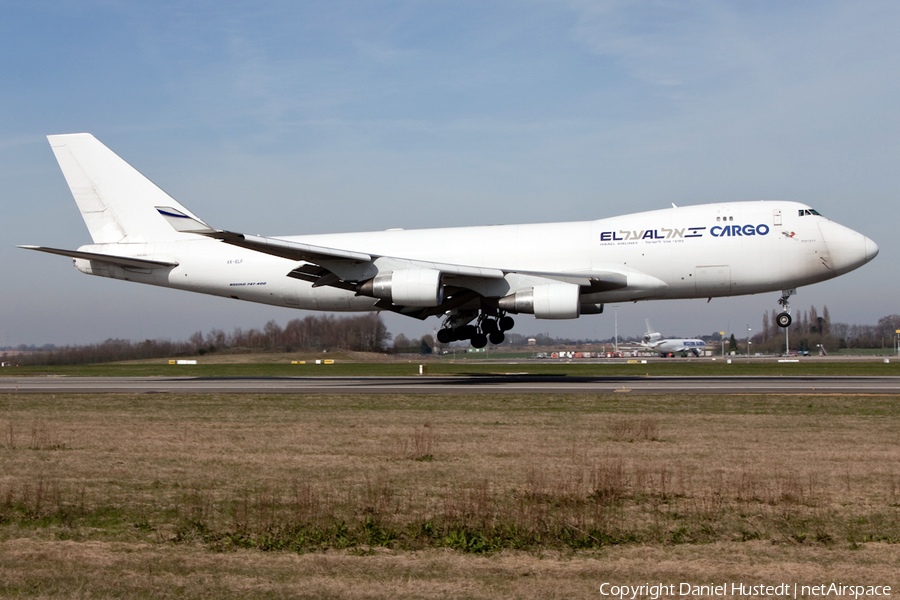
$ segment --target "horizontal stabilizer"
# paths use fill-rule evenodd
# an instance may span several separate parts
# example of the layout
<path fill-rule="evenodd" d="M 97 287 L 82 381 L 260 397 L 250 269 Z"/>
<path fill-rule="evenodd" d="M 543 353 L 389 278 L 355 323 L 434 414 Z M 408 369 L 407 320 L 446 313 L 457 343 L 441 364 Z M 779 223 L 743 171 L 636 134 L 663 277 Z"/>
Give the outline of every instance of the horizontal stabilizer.
<path fill-rule="evenodd" d="M 69 257 L 104 262 L 125 267 L 152 269 L 159 268 L 169 268 L 178 266 L 178 262 L 159 261 L 146 259 L 96 253 L 52 248 L 38 246 L 20 245 L 18 248 L 29 249 Z"/>

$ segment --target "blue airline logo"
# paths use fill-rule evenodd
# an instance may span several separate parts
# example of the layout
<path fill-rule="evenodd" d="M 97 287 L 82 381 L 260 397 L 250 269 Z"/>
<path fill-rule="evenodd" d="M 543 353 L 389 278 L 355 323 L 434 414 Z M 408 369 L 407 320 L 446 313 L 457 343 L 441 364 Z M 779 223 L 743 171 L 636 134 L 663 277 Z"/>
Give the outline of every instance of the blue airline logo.
<path fill-rule="evenodd" d="M 690 227 L 686 228 L 666 228 L 643 230 L 630 230 L 608 231 L 601 232 L 601 241 L 657 240 L 670 239 L 693 238 L 702 237 L 708 227 Z M 709 233 L 714 237 L 729 237 L 744 236 L 767 235 L 771 229 L 765 224 L 749 225 L 729 225 L 721 226 L 717 225 L 709 228 Z"/>

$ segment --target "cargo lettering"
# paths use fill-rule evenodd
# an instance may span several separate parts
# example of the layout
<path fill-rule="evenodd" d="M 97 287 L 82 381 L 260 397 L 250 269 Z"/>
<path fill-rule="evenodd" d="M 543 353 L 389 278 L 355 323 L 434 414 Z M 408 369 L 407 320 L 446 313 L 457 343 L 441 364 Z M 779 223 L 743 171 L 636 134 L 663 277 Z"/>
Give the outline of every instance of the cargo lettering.
<path fill-rule="evenodd" d="M 710 230 L 710 234 L 714 237 L 730 237 L 743 236 L 766 235 L 771 231 L 766 224 L 761 224 L 756 226 L 750 225 L 737 225 L 713 226 Z"/>
<path fill-rule="evenodd" d="M 604 231 L 600 233 L 600 240 L 606 242 L 613 242 L 643 240 L 666 240 L 703 237 L 707 227 L 690 227 L 686 228 L 668 228 L 637 230 Z M 710 235 L 714 237 L 743 237 L 761 235 L 767 235 L 770 231 L 769 225 L 763 224 L 755 225 L 748 224 L 744 225 L 729 225 L 721 226 L 717 225 L 709 228 Z"/>

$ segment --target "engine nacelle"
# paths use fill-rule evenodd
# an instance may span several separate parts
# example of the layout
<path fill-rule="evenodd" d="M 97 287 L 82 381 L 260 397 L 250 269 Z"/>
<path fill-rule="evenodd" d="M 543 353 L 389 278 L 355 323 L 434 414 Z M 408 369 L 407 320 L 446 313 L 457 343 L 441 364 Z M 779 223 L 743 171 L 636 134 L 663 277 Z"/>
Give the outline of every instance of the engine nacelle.
<path fill-rule="evenodd" d="M 531 290 L 519 292 L 500 299 L 498 305 L 500 309 L 514 313 L 534 314 L 537 319 L 572 319 L 580 317 L 580 288 L 577 284 L 561 283 L 535 285 Z"/>
<path fill-rule="evenodd" d="M 432 307 L 439 306 L 443 300 L 443 287 L 441 283 L 441 272 L 433 269 L 400 269 L 384 275 L 379 275 L 374 278 L 363 283 L 358 291 L 362 294 L 389 300 L 394 304 L 401 306 Z"/>
<path fill-rule="evenodd" d="M 604 311 L 604 303 L 580 303 L 580 314 L 585 315 L 602 314 Z"/>
<path fill-rule="evenodd" d="M 649 344 L 660 340 L 662 336 L 660 333 L 647 333 L 641 338 L 645 344 Z"/>

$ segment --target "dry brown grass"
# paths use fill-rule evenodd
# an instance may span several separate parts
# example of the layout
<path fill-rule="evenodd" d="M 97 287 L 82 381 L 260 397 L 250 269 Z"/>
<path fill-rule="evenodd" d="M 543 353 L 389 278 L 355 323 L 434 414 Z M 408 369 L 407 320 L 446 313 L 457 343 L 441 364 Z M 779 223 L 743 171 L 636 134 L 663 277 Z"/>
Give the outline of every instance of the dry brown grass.
<path fill-rule="evenodd" d="M 783 581 L 828 582 L 835 581 L 896 582 L 896 565 L 900 560 L 900 546 L 876 544 L 849 555 L 822 547 L 782 546 L 759 542 L 662 547 L 646 546 L 617 547 L 587 555 L 507 552 L 484 556 L 441 550 L 430 550 L 413 553 L 379 551 L 365 556 L 333 551 L 313 554 L 268 553 L 240 550 L 229 553 L 212 553 L 194 546 L 164 546 L 144 543 L 47 541 L 20 539 L 0 545 L 0 579 L 6 586 L 7 594 L 48 598 L 209 598 L 218 600 L 276 598 L 370 599 L 374 598 L 421 599 L 596 599 L 601 582 L 640 584 L 650 582 L 741 582 L 757 584 Z"/>
<path fill-rule="evenodd" d="M 159 394 L 82 396 L 0 395 L 0 595 L 30 589 L 45 597 L 112 596 L 98 575 L 105 569 L 119 574 L 125 596 L 258 597 L 269 595 L 340 597 L 588 597 L 604 579 L 628 582 L 732 579 L 761 582 L 780 576 L 808 582 L 821 577 L 895 585 L 900 535 L 900 440 L 897 397 L 709 397 L 549 396 L 361 397 L 186 396 Z"/>
<path fill-rule="evenodd" d="M 632 416 L 611 418 L 607 426 L 608 434 L 611 440 L 618 441 L 658 441 L 660 433 L 659 418 L 653 415 L 647 416 Z"/>

